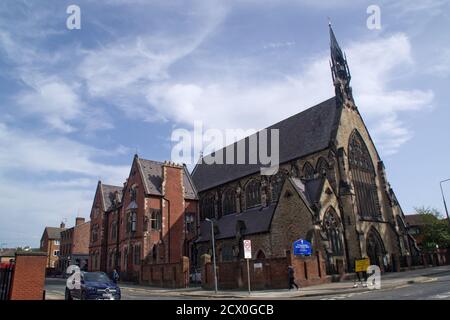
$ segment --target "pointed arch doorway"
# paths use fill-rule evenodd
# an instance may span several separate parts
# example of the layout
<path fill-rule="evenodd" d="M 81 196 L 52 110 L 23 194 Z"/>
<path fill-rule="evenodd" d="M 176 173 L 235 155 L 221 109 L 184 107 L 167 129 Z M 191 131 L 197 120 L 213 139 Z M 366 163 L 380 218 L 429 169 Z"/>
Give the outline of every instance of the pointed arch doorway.
<path fill-rule="evenodd" d="M 369 257 L 371 266 L 372 265 L 376 265 L 382 268 L 383 256 L 385 255 L 386 251 L 382 240 L 378 232 L 373 227 L 369 232 L 367 237 L 366 244 L 366 248 L 367 256 Z"/>

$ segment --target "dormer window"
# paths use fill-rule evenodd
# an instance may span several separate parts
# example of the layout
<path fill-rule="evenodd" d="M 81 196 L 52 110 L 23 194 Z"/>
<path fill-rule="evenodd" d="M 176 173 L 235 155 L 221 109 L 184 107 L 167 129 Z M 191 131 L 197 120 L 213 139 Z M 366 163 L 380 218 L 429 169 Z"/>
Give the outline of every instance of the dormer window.
<path fill-rule="evenodd" d="M 186 223 L 186 229 L 188 233 L 192 233 L 195 232 L 195 213 L 186 213 L 185 217 Z"/>
<path fill-rule="evenodd" d="M 137 213 L 134 211 L 133 210 L 130 214 L 130 231 L 132 232 L 136 232 L 137 226 Z"/>

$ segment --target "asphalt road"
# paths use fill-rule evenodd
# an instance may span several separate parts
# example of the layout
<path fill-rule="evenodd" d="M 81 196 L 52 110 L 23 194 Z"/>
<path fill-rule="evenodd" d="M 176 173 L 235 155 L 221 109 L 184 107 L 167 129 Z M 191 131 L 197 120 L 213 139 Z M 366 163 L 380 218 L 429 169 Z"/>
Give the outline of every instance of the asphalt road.
<path fill-rule="evenodd" d="M 423 282 L 416 282 L 407 284 L 407 281 L 402 282 L 405 284 L 389 289 L 383 289 L 383 281 L 381 284 L 382 288 L 379 290 L 373 290 L 358 292 L 335 292 L 337 294 L 308 297 L 298 297 L 298 299 L 305 300 L 450 300 L 450 269 L 447 265 L 446 267 L 440 267 L 387 275 L 385 279 L 400 277 L 410 279 L 426 273 L 425 278 L 430 278 Z M 135 286 L 123 284 L 121 288 L 123 300 L 177 300 L 200 299 L 210 299 L 213 297 L 199 297 L 195 298 L 169 292 L 169 289 L 163 291 L 149 287 Z M 46 293 L 46 299 L 64 299 L 65 280 L 61 279 L 57 279 L 47 278 L 45 287 Z M 284 299 L 281 295 L 278 299 Z"/>
<path fill-rule="evenodd" d="M 158 296 L 152 288 L 145 289 L 141 288 L 132 288 L 124 286 L 121 286 L 122 300 L 189 300 L 189 297 L 165 296 L 164 295 Z M 65 280 L 56 278 L 47 278 L 45 284 L 46 295 L 46 299 L 53 300 L 63 300 L 65 292 Z"/>
<path fill-rule="evenodd" d="M 431 282 L 406 284 L 402 286 L 391 289 L 382 289 L 363 292 L 322 296 L 311 297 L 306 299 L 313 300 L 450 300 L 450 271 L 433 274 Z"/>

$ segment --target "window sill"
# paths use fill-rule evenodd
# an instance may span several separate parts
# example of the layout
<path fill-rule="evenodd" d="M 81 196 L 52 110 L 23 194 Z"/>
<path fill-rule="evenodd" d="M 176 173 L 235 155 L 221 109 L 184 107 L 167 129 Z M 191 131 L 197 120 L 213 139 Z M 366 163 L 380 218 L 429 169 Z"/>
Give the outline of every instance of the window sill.
<path fill-rule="evenodd" d="M 359 220 L 364 222 L 368 222 L 383 223 L 389 223 L 389 222 L 382 219 L 366 218 L 362 217 L 361 216 Z"/>

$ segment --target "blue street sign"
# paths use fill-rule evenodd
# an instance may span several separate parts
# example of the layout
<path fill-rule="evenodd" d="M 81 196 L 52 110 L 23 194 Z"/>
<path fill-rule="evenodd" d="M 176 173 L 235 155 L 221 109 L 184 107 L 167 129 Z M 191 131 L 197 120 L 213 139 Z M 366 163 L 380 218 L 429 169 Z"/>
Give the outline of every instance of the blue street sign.
<path fill-rule="evenodd" d="M 305 240 L 301 239 L 295 241 L 293 247 L 294 255 L 299 256 L 297 255 L 306 256 L 310 256 L 312 253 L 311 243 Z"/>

